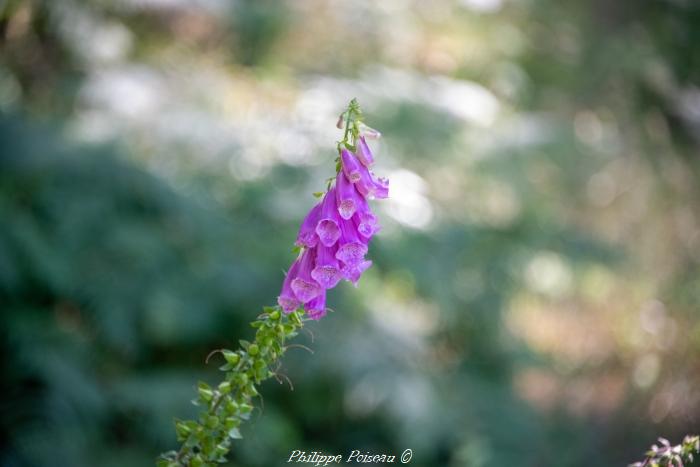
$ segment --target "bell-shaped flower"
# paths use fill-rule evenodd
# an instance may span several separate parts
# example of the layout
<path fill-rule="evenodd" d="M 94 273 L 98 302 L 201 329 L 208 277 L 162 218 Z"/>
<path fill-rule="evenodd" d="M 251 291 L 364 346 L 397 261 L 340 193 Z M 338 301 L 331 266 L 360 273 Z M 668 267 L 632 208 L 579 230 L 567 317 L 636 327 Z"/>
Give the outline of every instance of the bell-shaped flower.
<path fill-rule="evenodd" d="M 296 277 L 292 279 L 290 286 L 295 296 L 300 302 L 305 304 L 322 293 L 324 289 L 314 280 L 311 274 L 314 267 L 316 253 L 316 249 L 304 249 L 298 261 L 299 265 Z"/>
<path fill-rule="evenodd" d="M 284 279 L 281 292 L 277 299 L 277 302 L 285 313 L 290 313 L 296 310 L 301 304 L 297 298 L 291 286 L 292 281 L 296 278 L 299 268 L 299 259 L 297 259 L 291 266 Z"/>
<path fill-rule="evenodd" d="M 374 163 L 374 157 L 364 137 L 360 137 L 356 145 L 357 145 L 356 156 L 364 166 L 369 167 Z"/>
<path fill-rule="evenodd" d="M 335 188 L 331 188 L 326 194 L 321 204 L 320 219 L 316 226 L 315 231 L 322 244 L 326 246 L 331 246 L 336 243 L 341 234 L 339 224 L 341 219 L 336 206 L 336 192 Z"/>
<path fill-rule="evenodd" d="M 344 278 L 351 282 L 356 287 L 359 280 L 364 271 L 368 269 L 372 264 L 372 260 L 365 260 L 353 265 L 345 265 L 342 270 Z"/>
<path fill-rule="evenodd" d="M 358 191 L 367 198 L 372 199 L 376 198 L 379 199 L 383 199 L 388 197 L 389 183 L 387 179 L 383 178 L 379 178 L 375 180 L 370 171 L 365 166 L 360 166 L 359 170 L 360 174 L 360 179 L 355 184 Z"/>
<path fill-rule="evenodd" d="M 318 245 L 316 255 L 315 268 L 311 271 L 311 275 L 314 280 L 325 289 L 329 289 L 335 287 L 344 276 L 341 271 L 338 259 L 334 256 L 338 249 L 337 244 L 330 247 L 322 245 Z"/>
<path fill-rule="evenodd" d="M 366 244 L 360 237 L 353 222 L 352 221 L 342 220 L 340 224 L 341 230 L 341 235 L 339 241 L 339 246 L 335 256 L 347 266 L 357 265 L 364 260 L 364 256 L 367 252 L 368 248 Z"/>
<path fill-rule="evenodd" d="M 341 152 L 341 163 L 343 172 L 347 178 L 351 183 L 357 183 L 361 178 L 361 171 L 362 167 L 356 156 L 352 154 L 349 150 L 343 149 Z"/>
<path fill-rule="evenodd" d="M 371 237 L 379 231 L 381 227 L 380 226 L 375 215 L 368 209 L 367 210 L 358 212 L 352 217 L 352 221 L 361 237 L 367 242 L 371 239 Z"/>
<path fill-rule="evenodd" d="M 341 217 L 346 220 L 351 218 L 355 212 L 361 209 L 368 209 L 366 201 L 357 191 L 354 184 L 350 182 L 342 171 L 337 174 L 336 181 L 336 195 L 337 209 Z"/>
<path fill-rule="evenodd" d="M 314 248 L 318 242 L 318 237 L 316 233 L 316 228 L 320 218 L 321 210 L 321 204 L 319 203 L 312 208 L 303 221 L 298 233 L 296 243 L 295 241 L 296 246 Z"/>
<path fill-rule="evenodd" d="M 366 138 L 373 139 L 378 139 L 381 137 L 381 133 L 377 130 L 368 126 L 363 123 L 360 123 L 360 134 L 362 139 Z"/>
<path fill-rule="evenodd" d="M 326 305 L 326 291 L 323 289 L 322 293 L 317 296 L 309 302 L 305 304 L 304 308 L 305 308 L 308 317 L 317 321 L 327 314 Z"/>

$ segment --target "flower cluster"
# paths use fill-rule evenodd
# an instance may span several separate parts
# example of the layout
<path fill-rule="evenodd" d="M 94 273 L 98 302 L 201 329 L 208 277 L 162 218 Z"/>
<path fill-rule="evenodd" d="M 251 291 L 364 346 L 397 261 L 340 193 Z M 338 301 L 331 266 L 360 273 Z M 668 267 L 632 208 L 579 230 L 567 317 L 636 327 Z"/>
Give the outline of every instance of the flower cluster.
<path fill-rule="evenodd" d="M 683 440 L 681 444 L 672 446 L 668 440 L 663 438 L 657 438 L 661 446 L 654 444 L 646 454 L 646 458 L 642 461 L 631 464 L 627 467 L 683 467 L 686 462 L 693 463 L 694 459 L 694 454 L 700 453 L 700 436 L 696 435 L 687 435 Z"/>
<path fill-rule="evenodd" d="M 297 236 L 296 245 L 302 251 L 288 270 L 277 302 L 285 313 L 291 313 L 303 305 L 308 317 L 318 320 L 326 314 L 326 290 L 335 287 L 343 278 L 356 285 L 362 274 L 373 263 L 365 258 L 370 240 L 380 227 L 368 204 L 369 199 L 388 197 L 388 180 L 374 177 L 370 170 L 374 157 L 364 136 L 358 134 L 355 144 L 341 147 L 337 175 L 320 202 L 312 208 L 303 221 Z"/>

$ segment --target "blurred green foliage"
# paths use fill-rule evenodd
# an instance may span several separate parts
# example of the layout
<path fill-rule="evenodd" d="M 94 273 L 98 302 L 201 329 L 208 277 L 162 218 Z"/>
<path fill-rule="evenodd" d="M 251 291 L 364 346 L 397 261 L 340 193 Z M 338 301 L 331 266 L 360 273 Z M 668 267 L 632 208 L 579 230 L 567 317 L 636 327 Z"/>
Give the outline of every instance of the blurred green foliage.
<path fill-rule="evenodd" d="M 263 401 L 232 451 L 232 465 L 282 465 L 293 449 L 348 454 L 351 449 L 398 454 L 412 447 L 415 466 L 550 466 L 624 465 L 635 460 L 658 435 L 674 441 L 700 425 L 700 301 L 700 97 L 700 7 L 689 1 L 618 2 L 461 0 L 369 2 L 71 1 L 14 0 L 0 3 L 0 287 L 2 374 L 0 381 L 0 465 L 10 467 L 151 465 L 158 453 L 176 447 L 172 419 L 192 417 L 196 380 L 217 382 L 217 364 L 204 365 L 207 353 L 253 335 L 248 323 L 276 297 L 299 221 L 333 169 L 335 115 L 351 97 L 359 97 L 368 123 L 385 134 L 377 149 L 378 173 L 392 178 L 393 200 L 377 203 L 385 229 L 369 250 L 375 264 L 356 289 L 343 285 L 328 297 L 334 312 L 298 339 L 316 352 L 289 351 L 283 366 L 295 389 L 271 381 L 262 386 Z"/>

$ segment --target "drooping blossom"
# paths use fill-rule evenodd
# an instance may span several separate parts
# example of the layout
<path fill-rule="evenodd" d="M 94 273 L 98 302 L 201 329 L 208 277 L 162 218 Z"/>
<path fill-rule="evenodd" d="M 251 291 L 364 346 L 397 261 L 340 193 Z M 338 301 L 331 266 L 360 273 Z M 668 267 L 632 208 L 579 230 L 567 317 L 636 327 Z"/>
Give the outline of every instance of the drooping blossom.
<path fill-rule="evenodd" d="M 303 221 L 297 236 L 296 246 L 313 248 L 318 243 L 318 237 L 316 234 L 316 227 L 318 223 L 321 211 L 321 205 L 319 204 L 312 208 Z"/>
<path fill-rule="evenodd" d="M 320 219 L 317 224 L 315 230 L 321 243 L 328 247 L 332 246 L 337 241 L 341 234 L 339 225 L 340 215 L 338 210 L 335 192 L 335 188 L 331 188 L 326 194 L 321 204 Z"/>
<path fill-rule="evenodd" d="M 298 300 L 302 303 L 307 303 L 312 299 L 320 295 L 323 289 L 313 278 L 311 274 L 315 264 L 316 248 L 307 249 L 303 250 L 299 259 L 299 265 L 296 276 L 291 281 L 291 289 Z"/>
<path fill-rule="evenodd" d="M 338 249 L 337 245 L 327 247 L 324 245 L 319 245 L 317 249 L 317 254 L 315 266 L 311 273 L 312 278 L 320 285 L 326 289 L 334 288 L 343 277 L 339 262 L 336 255 Z"/>
<path fill-rule="evenodd" d="M 374 162 L 374 158 L 372 153 L 367 144 L 364 136 L 361 136 L 357 143 L 357 151 L 356 155 L 362 164 L 369 168 Z"/>
<path fill-rule="evenodd" d="M 297 235 L 296 244 L 302 250 L 286 274 L 278 302 L 284 312 L 289 313 L 303 306 L 309 318 L 318 319 L 326 315 L 326 290 L 333 288 L 344 278 L 356 286 L 363 272 L 372 265 L 372 261 L 365 258 L 370 240 L 380 229 L 377 219 L 366 200 L 388 198 L 388 180 L 375 177 L 369 169 L 374 161 L 374 157 L 364 137 L 360 136 L 355 141 L 355 153 L 343 148 L 340 154 L 340 168 L 332 184 L 319 203 L 315 205 L 304 219 Z"/>
<path fill-rule="evenodd" d="M 300 305 L 299 301 L 291 287 L 292 280 L 295 279 L 298 272 L 299 264 L 298 258 L 292 265 L 287 273 L 283 282 L 282 290 L 278 298 L 278 303 L 286 314 L 296 310 Z"/>

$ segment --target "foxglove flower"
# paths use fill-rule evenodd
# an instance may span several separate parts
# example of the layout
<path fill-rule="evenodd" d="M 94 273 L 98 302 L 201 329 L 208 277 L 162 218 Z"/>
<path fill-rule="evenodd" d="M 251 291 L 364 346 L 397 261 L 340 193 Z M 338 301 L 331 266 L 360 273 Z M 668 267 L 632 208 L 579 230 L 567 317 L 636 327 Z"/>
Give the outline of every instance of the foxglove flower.
<path fill-rule="evenodd" d="M 345 278 L 349 281 L 356 287 L 362 273 L 369 268 L 372 264 L 372 260 L 365 260 L 353 265 L 344 265 L 342 272 Z"/>
<path fill-rule="evenodd" d="M 296 246 L 313 248 L 318 243 L 318 237 L 316 233 L 316 228 L 320 218 L 321 210 L 321 204 L 315 206 L 307 215 L 303 221 L 297 236 Z"/>
<path fill-rule="evenodd" d="M 357 191 L 354 184 L 350 182 L 344 172 L 339 172 L 336 178 L 336 188 L 337 208 L 341 217 L 346 220 L 351 218 L 355 212 L 361 209 L 368 210 L 366 201 Z"/>
<path fill-rule="evenodd" d="M 358 191 L 367 198 L 372 199 L 383 199 L 388 197 L 388 180 L 383 178 L 379 178 L 375 180 L 370 171 L 366 167 L 359 165 L 359 178 L 355 183 Z"/>
<path fill-rule="evenodd" d="M 319 239 L 323 245 L 330 247 L 337 241 L 341 234 L 339 224 L 340 218 L 336 202 L 335 188 L 331 188 L 326 194 L 321 205 L 320 219 L 315 229 Z"/>
<path fill-rule="evenodd" d="M 286 275 L 283 283 L 282 290 L 277 300 L 279 305 L 280 305 L 285 313 L 290 313 L 296 310 L 300 305 L 300 303 L 291 287 L 292 280 L 296 278 L 299 267 L 299 260 L 296 260 L 292 265 Z"/>
<path fill-rule="evenodd" d="M 314 267 L 316 253 L 316 249 L 304 249 L 299 259 L 299 264 L 297 274 L 291 281 L 291 288 L 300 303 L 307 303 L 321 294 L 324 290 L 313 278 L 311 274 Z"/>
<path fill-rule="evenodd" d="M 356 227 L 359 234 L 368 242 L 375 233 L 379 232 L 380 228 L 375 215 L 368 210 L 364 211 L 360 211 L 351 218 Z"/>
<path fill-rule="evenodd" d="M 356 154 L 361 163 L 367 167 L 370 167 L 374 162 L 374 157 L 369 147 L 366 142 L 365 137 L 361 136 L 358 141 L 357 146 L 357 152 Z"/>
<path fill-rule="evenodd" d="M 356 156 L 352 154 L 349 150 L 343 149 L 341 152 L 341 156 L 342 170 L 348 180 L 352 183 L 356 183 L 360 181 L 362 177 L 362 168 Z"/>
<path fill-rule="evenodd" d="M 312 278 L 325 289 L 334 288 L 343 277 L 343 273 L 341 271 L 339 262 L 335 255 L 338 249 L 337 245 L 327 247 L 320 244 L 317 248 L 317 253 L 315 267 L 311 272 Z"/>
<path fill-rule="evenodd" d="M 305 307 L 307 314 L 311 319 L 318 320 L 326 315 L 326 292 L 324 289 L 323 292 L 315 298 L 306 304 Z"/>
<path fill-rule="evenodd" d="M 326 291 L 334 287 L 344 278 L 356 286 L 362 274 L 372 265 L 372 261 L 365 258 L 370 240 L 380 229 L 377 218 L 372 212 L 367 200 L 388 197 L 388 180 L 374 177 L 369 168 L 374 162 L 374 157 L 365 139 L 365 134 L 359 132 L 359 121 L 347 117 L 345 137 L 340 146 L 339 169 L 334 180 L 320 202 L 313 207 L 304 219 L 297 235 L 296 244 L 301 250 L 299 256 L 291 266 L 284 280 L 277 302 L 285 313 L 289 313 L 303 306 L 310 319 L 319 319 L 326 315 Z M 354 140 L 354 146 L 347 140 L 350 135 Z M 353 148 L 355 152 L 351 152 L 348 148 Z"/>
<path fill-rule="evenodd" d="M 339 247 L 335 256 L 347 266 L 355 266 L 364 260 L 364 255 L 368 252 L 367 244 L 363 242 L 353 222 L 345 220 L 341 221 L 341 235 L 339 241 Z"/>

